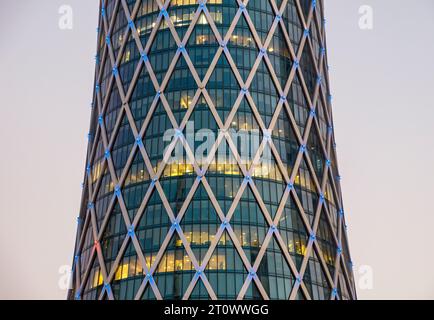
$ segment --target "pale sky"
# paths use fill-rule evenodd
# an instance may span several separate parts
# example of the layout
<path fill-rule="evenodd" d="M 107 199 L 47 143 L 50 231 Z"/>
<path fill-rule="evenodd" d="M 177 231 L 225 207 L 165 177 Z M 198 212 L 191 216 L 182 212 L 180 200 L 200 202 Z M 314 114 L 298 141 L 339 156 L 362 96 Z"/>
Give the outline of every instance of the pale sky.
<path fill-rule="evenodd" d="M 431 229 L 434 224 L 433 196 L 434 162 L 434 105 L 433 101 L 434 75 L 434 18 L 434 3 L 430 0 L 407 1 L 399 0 L 326 0 L 328 50 L 339 163 L 349 228 L 350 247 L 357 277 L 360 265 L 372 266 L 374 287 L 370 290 L 358 289 L 359 299 L 434 299 L 434 242 Z M 15 0 L 0 2 L 0 97 L 0 139 L 2 151 L 0 159 L 0 258 L 0 299 L 64 299 L 67 292 L 59 287 L 59 268 L 71 264 L 72 260 L 85 159 L 93 82 L 98 0 Z M 73 31 L 63 31 L 58 28 L 58 8 L 64 4 L 71 5 L 74 14 Z M 374 11 L 374 30 L 360 31 L 358 9 L 363 5 L 371 5 Z"/>

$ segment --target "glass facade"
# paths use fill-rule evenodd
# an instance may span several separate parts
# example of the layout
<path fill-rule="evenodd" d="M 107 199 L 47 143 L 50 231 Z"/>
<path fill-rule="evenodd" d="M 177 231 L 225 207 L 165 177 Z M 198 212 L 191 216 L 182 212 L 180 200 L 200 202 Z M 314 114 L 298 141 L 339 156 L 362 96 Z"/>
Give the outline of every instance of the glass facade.
<path fill-rule="evenodd" d="M 74 259 L 72 299 L 356 299 L 347 238 L 335 149 L 325 47 L 323 1 L 235 0 L 105 0 L 101 0 L 95 87 L 83 197 Z M 208 148 L 199 152 L 206 141 Z"/>

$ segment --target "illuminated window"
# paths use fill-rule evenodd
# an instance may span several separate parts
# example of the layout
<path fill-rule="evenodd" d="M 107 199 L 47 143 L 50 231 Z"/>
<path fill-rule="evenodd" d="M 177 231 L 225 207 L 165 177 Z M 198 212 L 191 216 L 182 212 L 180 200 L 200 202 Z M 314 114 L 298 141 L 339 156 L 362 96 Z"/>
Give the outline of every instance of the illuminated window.
<path fill-rule="evenodd" d="M 100 177 L 102 173 L 102 162 L 99 162 L 93 167 L 92 172 L 92 183 L 95 183 Z"/>
<path fill-rule="evenodd" d="M 296 241 L 295 244 L 295 249 L 297 254 L 302 255 L 304 256 L 306 252 L 306 246 L 304 242 Z"/>
<path fill-rule="evenodd" d="M 203 14 L 199 17 L 198 22 L 198 24 L 202 25 L 207 24 L 208 24 L 208 22 L 205 15 Z"/>
<path fill-rule="evenodd" d="M 187 109 L 191 106 L 192 100 L 193 99 L 189 96 L 183 96 L 180 101 L 180 105 L 182 109 Z"/>
<path fill-rule="evenodd" d="M 122 267 L 122 279 L 124 279 L 128 278 L 129 265 L 127 264 L 123 264 Z"/>
<path fill-rule="evenodd" d="M 130 57 L 131 53 L 129 49 L 125 54 L 125 57 L 124 62 L 126 62 L 130 61 Z"/>
<path fill-rule="evenodd" d="M 226 270 L 226 256 L 224 255 L 218 254 L 220 255 L 212 256 L 207 267 L 210 270 Z"/>
<path fill-rule="evenodd" d="M 209 36 L 207 35 L 198 35 L 196 38 L 196 44 L 201 45 L 203 45 L 209 43 Z"/>
<path fill-rule="evenodd" d="M 181 239 L 177 239 L 176 241 L 176 245 L 177 247 L 181 247 L 183 244 L 182 245 L 182 240 Z"/>
<path fill-rule="evenodd" d="M 101 272 L 100 269 L 97 269 L 95 272 L 93 282 L 92 288 L 94 288 L 102 285 L 103 283 L 103 277 Z"/>
<path fill-rule="evenodd" d="M 119 266 L 118 267 L 115 274 L 115 280 L 119 280 L 126 279 L 128 278 L 129 264 L 127 263 Z"/>

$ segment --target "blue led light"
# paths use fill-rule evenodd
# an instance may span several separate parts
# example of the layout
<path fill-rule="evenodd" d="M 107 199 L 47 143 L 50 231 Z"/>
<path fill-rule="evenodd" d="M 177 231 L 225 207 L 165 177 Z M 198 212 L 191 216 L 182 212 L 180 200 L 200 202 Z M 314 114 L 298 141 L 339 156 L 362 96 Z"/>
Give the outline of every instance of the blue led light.
<path fill-rule="evenodd" d="M 300 65 L 298 60 L 295 60 L 293 64 L 293 65 L 296 69 L 299 68 L 299 64 Z"/>
<path fill-rule="evenodd" d="M 337 288 L 334 288 L 333 291 L 332 291 L 334 296 L 335 296 L 339 293 L 338 292 Z"/>
<path fill-rule="evenodd" d="M 317 84 L 321 84 L 322 82 L 322 77 L 320 74 L 317 78 Z"/>
<path fill-rule="evenodd" d="M 94 206 L 93 202 L 89 202 L 88 205 L 88 209 L 93 209 L 94 207 Z"/>
<path fill-rule="evenodd" d="M 322 192 L 320 195 L 320 201 L 322 204 L 325 200 L 325 196 Z"/>
<path fill-rule="evenodd" d="M 305 146 L 304 144 L 300 146 L 300 151 L 301 153 L 305 153 L 306 151 L 306 144 Z"/>
<path fill-rule="evenodd" d="M 185 48 L 183 44 L 180 44 L 178 48 L 180 50 L 178 51 L 185 52 Z"/>
<path fill-rule="evenodd" d="M 333 132 L 333 127 L 331 126 L 328 127 L 328 132 L 331 133 Z"/>
<path fill-rule="evenodd" d="M 331 160 L 327 159 L 326 162 L 326 166 L 329 167 L 331 166 Z"/>
<path fill-rule="evenodd" d="M 121 194 L 121 189 L 119 185 L 116 185 L 115 188 L 114 192 L 115 196 L 119 197 Z"/>
<path fill-rule="evenodd" d="M 135 229 L 133 225 L 131 225 L 128 230 L 128 236 L 132 238 L 134 237 L 135 233 L 134 229 Z"/>
<path fill-rule="evenodd" d="M 156 94 L 156 96 L 158 99 L 161 95 L 161 91 L 159 89 Z"/>
<path fill-rule="evenodd" d="M 96 29 L 96 33 L 99 34 L 100 30 L 100 28 L 98 26 Z"/>
<path fill-rule="evenodd" d="M 313 232 L 310 236 L 310 240 L 313 241 L 315 241 L 316 240 L 316 236 Z"/>
<path fill-rule="evenodd" d="M 342 250 L 341 246 L 338 246 L 337 248 L 337 252 L 340 256 L 342 254 Z"/>
<path fill-rule="evenodd" d="M 199 268 L 197 271 L 198 276 L 200 276 L 202 274 L 202 270 Z"/>
<path fill-rule="evenodd" d="M 110 151 L 108 150 L 106 150 L 104 154 L 105 159 L 109 159 L 110 157 Z"/>
<path fill-rule="evenodd" d="M 108 34 L 105 39 L 106 43 L 106 44 L 110 46 L 110 37 Z"/>
<path fill-rule="evenodd" d="M 342 218 L 344 215 L 344 210 L 342 209 L 340 209 L 339 214 Z"/>
<path fill-rule="evenodd" d="M 105 7 L 102 7 L 101 12 L 102 17 L 105 17 L 105 13 L 106 13 Z"/>
<path fill-rule="evenodd" d="M 112 70 L 113 75 L 116 76 L 118 75 L 118 69 L 116 65 L 115 65 Z"/>
<path fill-rule="evenodd" d="M 246 8 L 244 3 L 241 3 L 240 6 L 241 11 L 244 11 L 245 9 Z"/>
<path fill-rule="evenodd" d="M 91 170 L 91 166 L 89 164 L 88 166 L 87 164 L 86 169 L 87 174 L 89 174 Z"/>
<path fill-rule="evenodd" d="M 137 137 L 136 138 L 136 143 L 138 146 L 142 146 L 143 145 L 143 141 L 141 137 L 139 136 Z"/>
<path fill-rule="evenodd" d="M 134 22 L 130 19 L 129 18 L 128 25 L 131 29 L 134 29 Z"/>
<path fill-rule="evenodd" d="M 80 292 L 77 292 L 75 296 L 76 301 L 77 300 L 80 300 L 81 298 Z"/>
<path fill-rule="evenodd" d="M 95 87 L 96 92 L 99 92 L 100 88 L 101 87 L 97 84 Z"/>
<path fill-rule="evenodd" d="M 260 51 L 263 56 L 266 52 L 266 48 L 264 46 L 263 49 L 262 47 Z"/>
<path fill-rule="evenodd" d="M 312 0 L 312 6 L 315 10 L 316 6 L 316 3 L 317 5 L 316 0 Z"/>
<path fill-rule="evenodd" d="M 343 178 L 339 175 L 338 176 L 337 174 L 336 179 L 339 183 L 342 179 Z"/>
<path fill-rule="evenodd" d="M 320 50 L 321 55 L 325 55 L 326 51 L 326 50 L 323 46 Z"/>
<path fill-rule="evenodd" d="M 81 219 L 82 218 L 78 217 L 77 217 L 76 221 L 77 219 L 77 224 L 80 225 L 81 223 Z"/>
<path fill-rule="evenodd" d="M 222 224 L 225 228 L 226 227 L 228 226 L 228 221 L 225 219 Z"/>
<path fill-rule="evenodd" d="M 304 32 L 304 37 L 309 37 L 310 33 L 309 29 L 305 29 Z"/>
<path fill-rule="evenodd" d="M 299 284 L 301 284 L 302 280 L 303 279 L 299 276 L 296 277 L 296 282 Z"/>
<path fill-rule="evenodd" d="M 248 88 L 247 87 L 243 87 L 241 90 L 243 94 L 247 94 L 248 90 Z"/>
<path fill-rule="evenodd" d="M 180 138 L 184 135 L 183 134 L 181 130 L 180 129 L 176 129 L 175 132 L 175 137 Z"/>
<path fill-rule="evenodd" d="M 316 117 L 316 112 L 314 108 L 312 108 L 310 112 L 310 116 L 312 117 Z"/>
<path fill-rule="evenodd" d="M 161 15 L 167 17 L 168 14 L 165 8 L 163 8 L 160 13 Z"/>
<path fill-rule="evenodd" d="M 156 177 L 152 179 L 154 180 L 151 181 L 151 186 L 154 186 L 156 183 L 158 179 Z"/>
<path fill-rule="evenodd" d="M 280 14 L 276 16 L 276 20 L 279 22 L 281 19 L 282 18 Z"/>
<path fill-rule="evenodd" d="M 200 3 L 200 8 L 203 10 L 205 7 L 205 3 L 201 2 L 203 3 Z"/>
<path fill-rule="evenodd" d="M 145 62 L 149 61 L 148 60 L 148 57 L 143 51 L 141 54 L 141 59 Z"/>
<path fill-rule="evenodd" d="M 103 123 L 103 116 L 101 115 L 100 114 L 98 118 L 98 122 L 101 126 Z"/>
<path fill-rule="evenodd" d="M 287 99 L 288 98 L 284 95 L 283 94 L 280 98 L 282 102 L 285 102 Z"/>
<path fill-rule="evenodd" d="M 224 48 L 226 47 L 226 42 L 225 41 L 221 41 L 220 44 L 221 47 Z"/>
<path fill-rule="evenodd" d="M 250 175 L 247 175 L 245 178 L 245 179 L 247 182 L 251 182 L 251 178 Z"/>
<path fill-rule="evenodd" d="M 289 183 L 287 186 L 288 190 L 292 190 L 294 187 L 293 183 Z"/>
<path fill-rule="evenodd" d="M 271 231 L 274 232 L 276 232 L 277 228 L 274 224 L 271 226 Z"/>
<path fill-rule="evenodd" d="M 271 134 L 268 130 L 264 130 L 264 139 L 267 140 L 271 140 Z"/>
<path fill-rule="evenodd" d="M 172 227 L 176 229 L 177 227 L 178 229 L 179 224 L 177 220 L 174 220 L 173 224 L 172 222 Z"/>
<path fill-rule="evenodd" d="M 251 269 L 249 273 L 250 277 L 255 278 L 256 274 L 255 270 L 253 269 Z"/>

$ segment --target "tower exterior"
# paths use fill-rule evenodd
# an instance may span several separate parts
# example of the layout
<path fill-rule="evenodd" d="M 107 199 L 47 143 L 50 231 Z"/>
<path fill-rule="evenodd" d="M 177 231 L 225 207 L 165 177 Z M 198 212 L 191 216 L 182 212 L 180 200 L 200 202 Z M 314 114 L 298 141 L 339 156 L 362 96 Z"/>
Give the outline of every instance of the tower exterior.
<path fill-rule="evenodd" d="M 356 299 L 338 171 L 327 65 L 324 8 L 322 0 L 101 0 L 100 5 L 94 98 L 91 119 L 86 169 L 69 299 Z"/>

